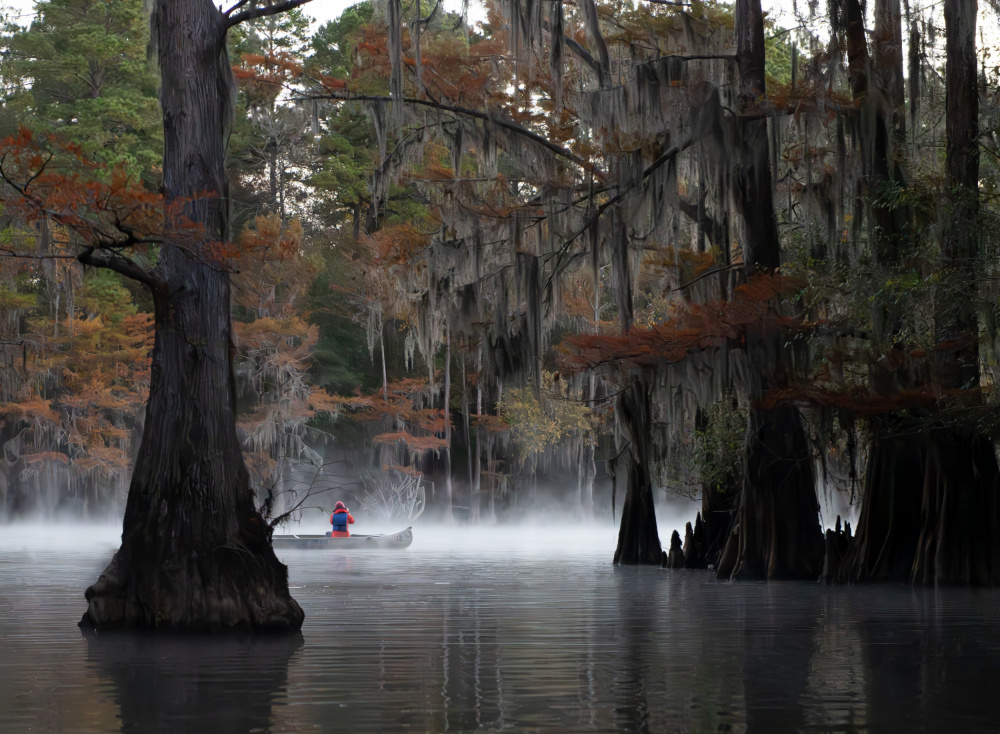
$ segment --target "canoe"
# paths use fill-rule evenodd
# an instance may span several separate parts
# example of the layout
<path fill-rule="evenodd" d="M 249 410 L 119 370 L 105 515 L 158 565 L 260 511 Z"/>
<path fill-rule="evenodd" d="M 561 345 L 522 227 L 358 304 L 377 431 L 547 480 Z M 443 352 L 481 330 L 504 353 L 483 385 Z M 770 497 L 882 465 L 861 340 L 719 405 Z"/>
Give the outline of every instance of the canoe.
<path fill-rule="evenodd" d="M 324 535 L 295 534 L 277 535 L 272 536 L 272 544 L 275 549 L 285 549 L 289 548 L 327 550 L 339 550 L 406 549 L 412 542 L 413 536 L 411 526 L 395 533 L 376 535 L 361 535 L 353 534 L 349 537 L 331 537 Z"/>

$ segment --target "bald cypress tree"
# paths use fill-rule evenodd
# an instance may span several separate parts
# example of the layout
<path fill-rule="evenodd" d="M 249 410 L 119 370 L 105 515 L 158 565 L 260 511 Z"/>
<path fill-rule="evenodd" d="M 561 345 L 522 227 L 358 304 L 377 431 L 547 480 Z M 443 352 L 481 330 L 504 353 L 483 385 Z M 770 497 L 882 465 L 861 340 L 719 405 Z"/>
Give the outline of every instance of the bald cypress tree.
<path fill-rule="evenodd" d="M 289 593 L 286 567 L 278 561 L 270 545 L 270 530 L 256 508 L 237 435 L 229 272 L 211 257 L 212 244 L 229 240 L 229 207 L 225 160 L 234 100 L 234 81 L 226 44 L 227 30 L 240 22 L 280 12 L 303 4 L 305 0 L 262 5 L 242 0 L 226 13 L 208 0 L 157 0 L 153 7 L 152 32 L 160 68 L 164 142 L 162 183 L 167 206 L 177 202 L 198 233 L 185 241 L 169 236 L 162 242 L 157 265 L 149 270 L 119 253 L 90 248 L 80 256 L 85 264 L 107 267 L 147 284 L 153 294 L 156 334 L 144 436 L 136 462 L 125 514 L 121 547 L 96 583 L 87 590 L 88 608 L 80 625 L 101 629 L 133 628 L 298 630 L 304 615 Z"/>

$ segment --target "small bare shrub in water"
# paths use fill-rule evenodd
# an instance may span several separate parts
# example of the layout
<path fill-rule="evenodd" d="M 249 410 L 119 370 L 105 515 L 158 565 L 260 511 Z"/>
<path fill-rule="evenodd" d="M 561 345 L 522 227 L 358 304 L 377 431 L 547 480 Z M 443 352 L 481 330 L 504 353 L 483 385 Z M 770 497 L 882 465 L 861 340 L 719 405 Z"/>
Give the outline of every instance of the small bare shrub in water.
<path fill-rule="evenodd" d="M 404 520 L 410 522 L 418 518 L 423 512 L 426 506 L 426 492 L 421 475 L 406 473 L 394 470 L 384 472 L 366 473 L 362 478 L 364 488 L 357 495 L 363 512 L 374 517 L 390 520 Z"/>

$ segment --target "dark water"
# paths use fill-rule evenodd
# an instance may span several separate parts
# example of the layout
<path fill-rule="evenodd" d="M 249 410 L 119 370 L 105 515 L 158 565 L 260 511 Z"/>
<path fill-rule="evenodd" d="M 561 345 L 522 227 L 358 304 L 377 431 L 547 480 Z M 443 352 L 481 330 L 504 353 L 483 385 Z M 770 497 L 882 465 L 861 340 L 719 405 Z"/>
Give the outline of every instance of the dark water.
<path fill-rule="evenodd" d="M 114 535 L 48 528 L 46 543 L 3 527 L 0 538 L 0 732 L 153 732 L 446 731 L 495 730 L 566 732 L 606 731 L 695 732 L 873 731 L 926 732 L 1000 731 L 1000 594 L 994 591 L 827 588 L 807 583 L 719 584 L 706 573 L 612 568 L 607 561 L 614 538 L 608 530 L 553 537 L 541 530 L 528 530 L 516 538 L 493 531 L 460 532 L 431 539 L 419 527 L 410 551 L 348 557 L 313 551 L 286 552 L 295 595 L 308 614 L 301 640 L 208 640 L 82 637 L 75 625 L 83 610 L 81 592 L 114 548 Z"/>

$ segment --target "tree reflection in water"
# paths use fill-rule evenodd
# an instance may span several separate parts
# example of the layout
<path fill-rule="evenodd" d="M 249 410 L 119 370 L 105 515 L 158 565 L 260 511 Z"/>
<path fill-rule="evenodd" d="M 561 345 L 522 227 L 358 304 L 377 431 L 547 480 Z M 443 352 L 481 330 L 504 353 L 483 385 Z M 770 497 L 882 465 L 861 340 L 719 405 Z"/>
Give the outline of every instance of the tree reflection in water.
<path fill-rule="evenodd" d="M 88 635 L 87 663 L 109 686 L 120 709 L 121 731 L 145 734 L 152 732 L 230 734 L 271 731 L 273 702 L 286 695 L 289 662 L 304 643 L 301 635 L 234 638 L 223 636 L 140 635 L 129 633 Z"/>

